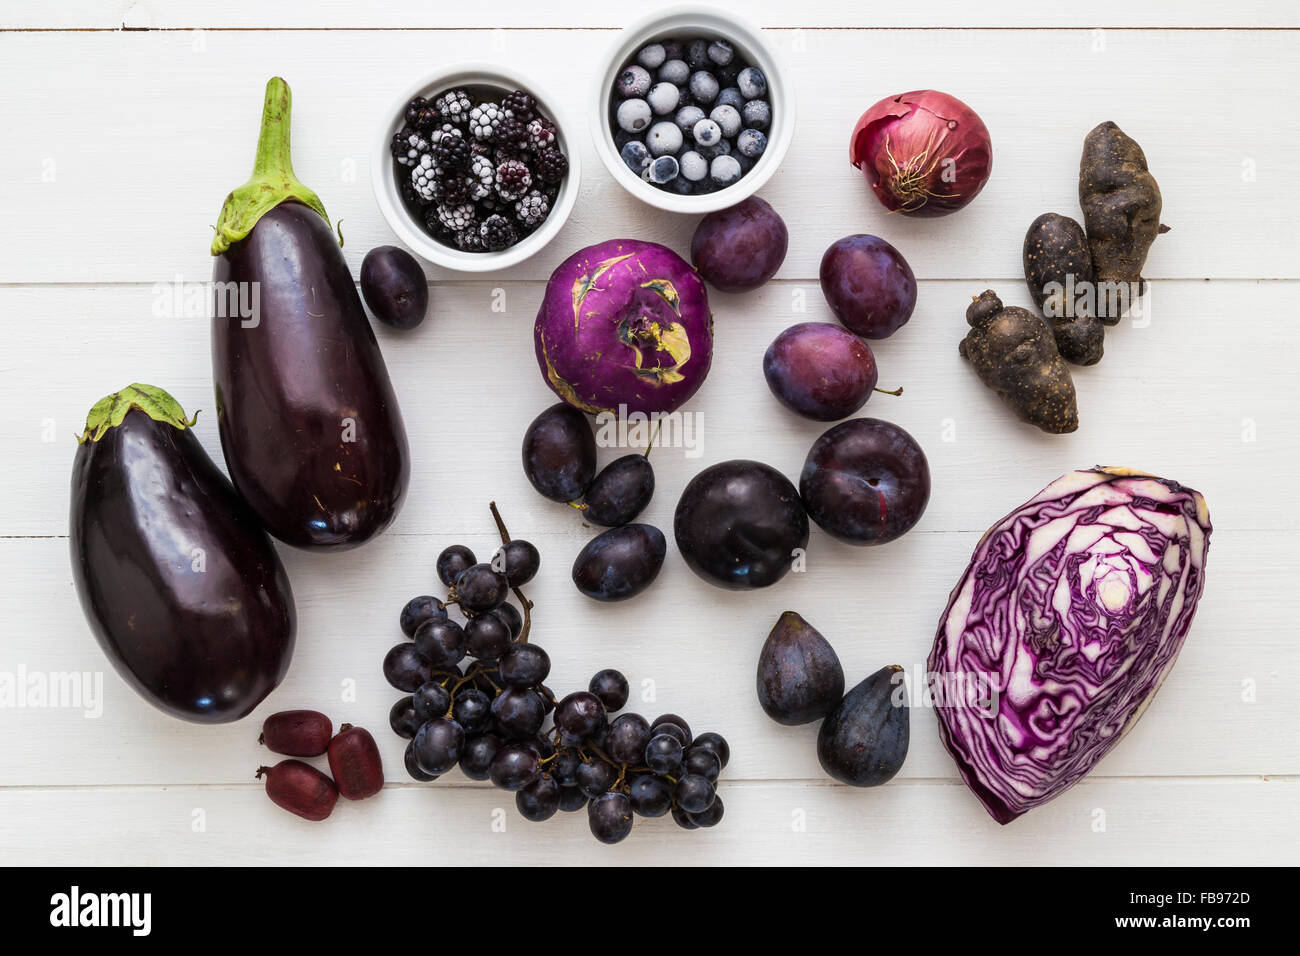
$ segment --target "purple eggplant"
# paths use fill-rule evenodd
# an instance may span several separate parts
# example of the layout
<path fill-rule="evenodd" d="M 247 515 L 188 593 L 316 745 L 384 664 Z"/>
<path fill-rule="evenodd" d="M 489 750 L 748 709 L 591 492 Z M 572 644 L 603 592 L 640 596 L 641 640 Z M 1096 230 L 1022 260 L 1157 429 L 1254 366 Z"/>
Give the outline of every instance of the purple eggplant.
<path fill-rule="evenodd" d="M 83 610 L 100 645 L 123 678 L 148 701 L 170 715 L 195 722 L 226 722 L 245 717 L 281 682 L 289 666 L 295 640 L 296 614 L 289 580 L 271 542 L 256 517 L 202 448 L 178 403 L 164 391 L 148 385 L 132 385 L 98 402 L 91 410 L 74 461 L 71 492 L 70 543 L 74 579 Z"/>
<path fill-rule="evenodd" d="M 396 516 L 409 482 L 409 450 L 401 415 L 383 358 L 352 277 L 319 198 L 294 177 L 290 157 L 290 90 L 279 77 L 269 80 L 253 177 L 226 199 L 211 250 L 215 257 L 212 355 L 220 437 L 231 480 L 271 534 L 289 544 L 308 549 L 341 550 L 361 544 L 384 530 Z"/>

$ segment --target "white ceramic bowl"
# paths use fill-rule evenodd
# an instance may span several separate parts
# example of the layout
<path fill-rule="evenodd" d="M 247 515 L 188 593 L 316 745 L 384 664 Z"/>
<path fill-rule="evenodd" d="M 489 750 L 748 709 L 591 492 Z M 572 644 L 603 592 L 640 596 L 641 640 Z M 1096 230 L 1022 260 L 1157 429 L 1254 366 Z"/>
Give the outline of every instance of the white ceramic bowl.
<path fill-rule="evenodd" d="M 703 213 L 730 207 L 756 192 L 764 185 L 780 165 L 792 141 L 795 122 L 795 103 L 788 77 L 773 47 L 759 30 L 725 12 L 709 7 L 683 6 L 662 9 L 621 31 L 610 53 L 605 69 L 600 75 L 589 118 L 597 152 L 614 179 L 635 197 L 657 208 L 680 213 Z M 624 163 L 615 144 L 610 109 L 616 77 L 644 45 L 670 37 L 687 41 L 699 37 L 729 39 L 739 56 L 763 72 L 768 83 L 768 100 L 772 109 L 772 122 L 765 151 L 751 170 L 728 187 L 704 195 L 681 195 L 645 182 Z"/>
<path fill-rule="evenodd" d="M 562 111 L 534 82 L 514 69 L 481 63 L 457 65 L 427 76 L 401 94 L 388 110 L 372 156 L 372 180 L 375 196 L 384 217 L 394 234 L 420 256 L 437 265 L 462 272 L 488 272 L 516 265 L 543 248 L 559 231 L 571 212 L 579 191 L 580 161 Z M 513 247 L 497 252 L 466 252 L 440 242 L 428 233 L 407 209 L 402 199 L 390 147 L 392 138 L 402 126 L 406 105 L 417 95 L 430 98 L 455 87 L 486 87 L 498 89 L 502 95 L 519 88 L 536 97 L 540 111 L 557 125 L 557 144 L 569 161 L 569 170 L 549 215 L 540 227 Z"/>

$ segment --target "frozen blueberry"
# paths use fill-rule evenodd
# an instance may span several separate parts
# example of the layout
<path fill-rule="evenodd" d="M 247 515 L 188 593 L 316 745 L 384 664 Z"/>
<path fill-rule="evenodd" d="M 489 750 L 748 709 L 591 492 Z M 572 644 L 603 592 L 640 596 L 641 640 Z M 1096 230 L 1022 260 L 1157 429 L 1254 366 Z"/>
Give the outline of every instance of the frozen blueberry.
<path fill-rule="evenodd" d="M 720 138 L 718 142 L 710 146 L 705 146 L 701 145 L 697 146 L 697 152 L 707 160 L 711 160 L 717 156 L 728 155 L 732 152 L 732 147 L 730 141 Z"/>
<path fill-rule="evenodd" d="M 700 39 L 690 41 L 686 48 L 685 59 L 693 71 L 708 67 L 712 62 L 708 55 L 709 41 Z"/>
<path fill-rule="evenodd" d="M 705 112 L 696 105 L 687 105 L 678 110 L 673 120 L 685 135 L 693 135 L 694 126 L 701 120 L 706 118 Z"/>
<path fill-rule="evenodd" d="M 669 59 L 658 70 L 657 77 L 660 81 L 669 82 L 679 86 L 687 83 L 690 76 L 690 68 L 685 61 L 678 59 Z"/>
<path fill-rule="evenodd" d="M 694 184 L 689 180 L 679 175 L 668 184 L 670 189 L 677 194 L 686 195 L 690 195 L 695 191 Z"/>
<path fill-rule="evenodd" d="M 743 173 L 740 163 L 734 156 L 724 155 L 713 159 L 710 166 L 710 175 L 714 183 L 720 187 L 725 187 L 739 180 Z"/>
<path fill-rule="evenodd" d="M 716 99 L 720 89 L 717 79 L 711 73 L 704 71 L 697 71 L 692 74 L 689 81 L 689 91 L 695 102 L 701 105 L 711 103 Z"/>
<path fill-rule="evenodd" d="M 756 160 L 740 154 L 732 154 L 739 164 L 743 175 L 748 173 L 756 164 Z"/>
<path fill-rule="evenodd" d="M 669 154 L 659 157 L 652 162 L 649 168 L 648 178 L 650 182 L 659 185 L 665 184 L 678 177 L 679 167 L 677 159 Z"/>
<path fill-rule="evenodd" d="M 690 182 L 697 182 L 706 178 L 709 173 L 709 162 L 698 151 L 688 150 L 681 155 L 679 159 L 680 175 Z"/>
<path fill-rule="evenodd" d="M 634 98 L 625 100 L 618 106 L 616 116 L 620 129 L 630 133 L 636 133 L 646 128 L 650 124 L 652 115 L 650 106 L 645 100 Z"/>
<path fill-rule="evenodd" d="M 707 56 L 711 62 L 720 66 L 724 66 L 728 64 L 732 61 L 734 54 L 731 44 L 724 40 L 718 39 L 709 44 L 707 51 Z"/>
<path fill-rule="evenodd" d="M 621 129 L 614 131 L 614 142 L 616 147 L 620 152 L 627 143 L 638 137 L 637 134 L 630 133 Z"/>
<path fill-rule="evenodd" d="M 733 107 L 738 111 L 744 106 L 745 99 L 738 88 L 733 86 L 722 89 L 716 100 L 716 105 L 725 105 Z"/>
<path fill-rule="evenodd" d="M 741 131 L 736 138 L 736 151 L 745 157 L 752 159 L 756 158 L 764 152 L 767 144 L 767 137 L 761 132 L 755 129 L 748 128 Z"/>
<path fill-rule="evenodd" d="M 710 118 L 721 128 L 722 135 L 727 138 L 733 138 L 739 133 L 742 127 L 741 114 L 736 108 L 726 105 L 721 105 L 714 108 L 710 114 Z"/>
<path fill-rule="evenodd" d="M 717 145 L 722 140 L 722 130 L 718 123 L 711 119 L 706 118 L 696 122 L 692 132 L 696 143 L 703 147 L 709 147 Z"/>
<path fill-rule="evenodd" d="M 767 91 L 767 83 L 764 74 L 756 68 L 748 67 L 740 72 L 737 78 L 737 86 L 746 99 L 754 99 L 764 97 Z"/>
<path fill-rule="evenodd" d="M 680 101 L 680 93 L 679 88 L 669 82 L 659 82 L 650 90 L 647 100 L 654 114 L 660 116 L 667 115 L 677 109 Z"/>
<path fill-rule="evenodd" d="M 665 62 L 666 54 L 664 46 L 658 43 L 652 43 L 641 49 L 637 55 L 638 64 L 648 70 L 655 70 Z"/>
<path fill-rule="evenodd" d="M 644 97 L 650 89 L 651 79 L 649 72 L 641 66 L 633 64 L 625 68 L 619 75 L 616 81 L 616 92 L 623 97 Z"/>
<path fill-rule="evenodd" d="M 734 60 L 726 65 L 717 67 L 713 72 L 722 86 L 735 86 L 737 78 L 741 70 L 741 65 Z"/>
<path fill-rule="evenodd" d="M 649 152 L 645 144 L 639 140 L 631 140 L 621 150 L 620 155 L 627 166 L 635 173 L 640 175 L 650 160 Z"/>
<path fill-rule="evenodd" d="M 683 133 L 674 122 L 665 121 L 654 124 L 647 133 L 645 144 L 652 156 L 660 157 L 675 154 L 680 150 L 683 144 Z"/>
<path fill-rule="evenodd" d="M 671 39 L 666 39 L 660 42 L 664 49 L 667 60 L 677 59 L 681 59 L 684 54 L 684 49 L 683 45 L 679 40 Z"/>
<path fill-rule="evenodd" d="M 769 104 L 763 99 L 752 99 L 742 107 L 742 117 L 745 126 L 762 131 L 769 127 L 771 120 L 771 112 Z"/>

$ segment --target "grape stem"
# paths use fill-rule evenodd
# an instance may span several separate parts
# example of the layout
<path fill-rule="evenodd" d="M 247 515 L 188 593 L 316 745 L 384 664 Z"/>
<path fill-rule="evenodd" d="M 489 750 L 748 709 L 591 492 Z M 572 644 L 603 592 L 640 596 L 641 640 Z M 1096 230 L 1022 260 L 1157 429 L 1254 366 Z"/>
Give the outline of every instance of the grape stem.
<path fill-rule="evenodd" d="M 511 589 L 521 604 L 523 611 L 523 622 L 520 634 L 516 642 L 524 645 L 528 642 L 531 626 L 531 611 L 533 604 L 523 593 L 520 587 L 512 587 Z M 504 547 L 511 539 L 508 531 L 495 502 L 490 500 L 489 507 Z"/>

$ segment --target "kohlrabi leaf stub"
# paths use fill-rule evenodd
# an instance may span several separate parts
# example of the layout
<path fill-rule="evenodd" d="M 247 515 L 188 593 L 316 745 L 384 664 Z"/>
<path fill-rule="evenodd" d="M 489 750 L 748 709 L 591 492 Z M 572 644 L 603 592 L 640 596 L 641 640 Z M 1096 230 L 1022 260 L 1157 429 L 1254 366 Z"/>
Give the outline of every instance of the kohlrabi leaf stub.
<path fill-rule="evenodd" d="M 1167 480 L 1121 468 L 1099 468 L 1066 474 L 989 530 L 980 542 L 943 615 L 929 660 L 930 682 L 942 739 L 967 783 L 993 817 L 1003 824 L 1062 793 L 1089 772 L 1136 722 L 1177 659 L 1202 592 L 1211 523 L 1201 494 Z"/>

